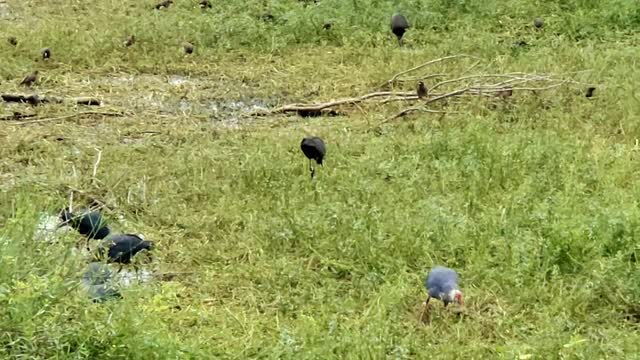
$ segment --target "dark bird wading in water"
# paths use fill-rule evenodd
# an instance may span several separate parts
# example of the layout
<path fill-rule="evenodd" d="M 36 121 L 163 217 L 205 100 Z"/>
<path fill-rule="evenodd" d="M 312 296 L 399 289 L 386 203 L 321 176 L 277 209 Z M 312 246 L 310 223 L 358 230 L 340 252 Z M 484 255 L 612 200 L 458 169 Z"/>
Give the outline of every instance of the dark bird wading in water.
<path fill-rule="evenodd" d="M 323 159 L 326 153 L 326 147 L 324 142 L 321 138 L 313 136 L 314 137 L 306 137 L 302 140 L 301 145 L 301 149 L 304 154 L 309 160 L 309 169 L 311 174 L 311 178 L 313 178 L 315 173 L 315 168 L 312 162 L 314 159 L 319 166 L 323 166 Z"/>

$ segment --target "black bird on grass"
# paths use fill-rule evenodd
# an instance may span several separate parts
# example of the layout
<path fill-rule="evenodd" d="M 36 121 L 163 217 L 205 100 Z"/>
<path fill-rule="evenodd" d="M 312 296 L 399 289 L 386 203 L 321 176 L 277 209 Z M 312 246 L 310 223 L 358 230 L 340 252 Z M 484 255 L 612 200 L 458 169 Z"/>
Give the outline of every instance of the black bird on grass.
<path fill-rule="evenodd" d="M 419 81 L 417 87 L 417 95 L 419 99 L 421 99 L 427 96 L 427 93 L 428 91 L 426 87 L 423 82 L 424 81 Z"/>
<path fill-rule="evenodd" d="M 184 42 L 183 45 L 184 52 L 187 54 L 192 54 L 194 50 L 194 46 L 192 43 L 188 42 Z"/>
<path fill-rule="evenodd" d="M 212 8 L 212 5 L 209 0 L 200 0 L 199 3 L 199 7 L 203 9 L 208 8 Z"/>
<path fill-rule="evenodd" d="M 594 93 L 594 91 L 597 89 L 594 87 L 589 87 L 586 92 L 585 96 L 588 98 L 589 98 L 593 97 Z"/>
<path fill-rule="evenodd" d="M 135 42 L 135 36 L 133 35 L 128 35 L 124 43 L 124 46 L 127 47 L 131 47 Z"/>
<path fill-rule="evenodd" d="M 163 8 L 168 8 L 172 3 L 173 5 L 173 0 L 165 0 L 160 2 L 154 6 L 154 9 L 159 10 Z"/>
<path fill-rule="evenodd" d="M 100 246 L 98 250 L 98 255 L 104 258 L 106 250 L 107 262 L 123 264 L 130 264 L 133 257 L 137 254 L 144 250 L 151 251 L 153 248 L 153 243 L 149 241 L 146 241 L 139 236 L 134 234 L 118 234 L 107 237 Z"/>
<path fill-rule="evenodd" d="M 90 240 L 95 239 L 100 240 L 106 238 L 111 232 L 100 212 L 96 211 L 85 211 L 79 215 L 73 214 L 68 208 L 63 210 L 60 216 L 62 223 L 58 226 L 63 226 L 68 225 L 75 229 Z"/>
<path fill-rule="evenodd" d="M 18 42 L 17 38 L 14 36 L 9 36 L 7 40 L 9 44 L 13 46 L 17 46 Z"/>
<path fill-rule="evenodd" d="M 323 140 L 321 138 L 313 136 L 314 137 L 306 137 L 302 139 L 301 145 L 301 149 L 304 154 L 309 160 L 309 169 L 311 174 L 311 178 L 313 178 L 315 173 L 315 168 L 312 163 L 312 160 L 315 160 L 318 165 L 323 166 L 323 159 L 326 153 L 326 147 Z"/>
<path fill-rule="evenodd" d="M 535 28 L 539 29 L 543 28 L 544 24 L 544 19 L 542 18 L 536 18 L 533 23 Z"/>
<path fill-rule="evenodd" d="M 390 25 L 393 33 L 398 39 L 399 46 L 402 46 L 402 40 L 403 36 L 406 31 L 410 26 L 407 20 L 402 14 L 396 13 L 391 17 L 391 21 Z"/>
<path fill-rule="evenodd" d="M 41 54 L 43 60 L 47 60 L 50 59 L 51 55 L 51 49 L 47 47 L 40 50 Z"/>

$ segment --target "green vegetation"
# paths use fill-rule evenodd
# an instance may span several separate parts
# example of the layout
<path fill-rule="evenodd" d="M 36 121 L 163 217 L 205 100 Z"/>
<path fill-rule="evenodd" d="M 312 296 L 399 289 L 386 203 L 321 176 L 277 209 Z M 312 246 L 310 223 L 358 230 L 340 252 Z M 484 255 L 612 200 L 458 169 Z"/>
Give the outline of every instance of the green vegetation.
<path fill-rule="evenodd" d="M 640 26 L 640 9 L 635 1 L 468 1 L 460 0 L 404 1 L 320 0 L 318 5 L 295 1 L 212 1 L 213 9 L 199 10 L 197 1 L 178 0 L 168 9 L 153 11 L 154 1 L 6 1 L 0 9 L 0 93 L 30 92 L 17 86 L 24 75 L 38 69 L 42 77 L 34 92 L 62 96 L 98 96 L 106 101 L 105 111 L 127 110 L 125 117 L 86 116 L 27 125 L 2 120 L 0 127 L 0 357 L 59 358 L 455 358 L 553 359 L 635 358 L 640 351 L 640 255 L 639 117 L 640 105 L 637 32 Z M 581 84 L 538 92 L 516 91 L 508 103 L 489 106 L 497 100 L 465 98 L 448 115 L 421 114 L 382 124 L 406 103 L 348 108 L 343 116 L 322 118 L 272 117 L 246 119 L 239 114 L 245 104 L 268 105 L 321 101 L 364 94 L 402 70 L 442 56 L 465 53 L 486 59 L 482 73 L 527 72 L 560 74 L 597 87 L 595 98 L 586 99 Z M 73 201 L 80 204 L 95 196 L 112 207 L 105 214 L 116 230 L 141 233 L 156 243 L 154 271 L 184 273 L 168 281 L 155 281 L 122 289 L 124 299 L 94 305 L 77 286 L 87 260 L 72 254 L 79 237 L 73 232 L 54 245 L 34 240 L 35 225 L 42 212 L 53 214 L 68 204 L 69 186 L 79 190 Z M 434 302 L 426 325 L 416 320 L 426 295 L 422 284 L 428 269 L 438 263 L 458 269 L 467 306 L 461 317 Z M 298 143 L 308 131 L 325 139 L 329 150 L 312 183 Z M 31 107 L 2 104 L 0 116 L 18 112 L 54 117 L 88 109 L 59 104 Z M 399 8 L 413 25 L 401 50 L 388 28 L 389 17 Z M 471 62 L 443 63 L 428 71 L 462 74 Z M 52 49 L 51 61 L 34 60 L 45 45 Z M 192 41 L 196 48 L 192 56 L 182 54 L 181 42 Z M 536 32 L 531 25 L 535 17 L 545 17 L 545 29 Z M 128 49 L 122 45 L 127 35 L 135 34 L 137 42 Z M 95 180 L 91 175 L 98 149 L 102 153 Z M 331 31 L 321 30 L 324 20 L 334 21 Z M 14 47 L 4 39 L 15 35 L 20 43 Z M 521 39 L 530 45 L 516 49 L 512 44 Z"/>

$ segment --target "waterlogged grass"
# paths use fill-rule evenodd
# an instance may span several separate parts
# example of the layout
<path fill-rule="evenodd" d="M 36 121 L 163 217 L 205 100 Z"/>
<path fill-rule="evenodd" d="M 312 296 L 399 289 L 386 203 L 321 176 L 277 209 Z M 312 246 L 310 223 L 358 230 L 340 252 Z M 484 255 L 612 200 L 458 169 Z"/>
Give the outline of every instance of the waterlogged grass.
<path fill-rule="evenodd" d="M 162 11 L 149 10 L 155 2 L 7 1 L 13 17 L 0 19 L 0 36 L 16 35 L 20 42 L 16 48 L 0 41 L 0 91 L 22 93 L 17 84 L 23 75 L 38 68 L 43 76 L 33 92 L 72 96 L 100 96 L 109 110 L 128 110 L 125 117 L 87 117 L 20 126 L 12 122 L 0 122 L 0 353 L 4 357 L 65 358 L 135 358 L 634 358 L 640 350 L 639 189 L 639 154 L 637 43 L 638 15 L 633 2 L 483 2 L 481 6 L 461 1 L 370 2 L 322 0 L 318 6 L 293 2 L 213 2 L 214 9 L 202 12 L 192 1 L 181 1 Z M 318 101 L 367 93 L 395 73 L 433 58 L 465 52 L 486 59 L 479 71 L 490 73 L 517 71 L 564 74 L 587 69 L 570 77 L 597 86 L 596 98 L 584 99 L 582 86 L 565 87 L 537 93 L 516 92 L 506 104 L 467 98 L 446 116 L 423 114 L 392 122 L 380 122 L 407 104 L 355 108 L 344 116 L 312 119 L 266 117 L 249 121 L 228 110 L 236 103 L 256 101 L 265 106 L 298 101 Z M 75 205 L 96 197 L 110 206 L 104 213 L 117 231 L 138 232 L 157 244 L 152 270 L 179 276 L 124 288 L 124 299 L 94 305 L 77 284 L 87 262 L 73 250 L 80 237 L 70 232 L 52 244 L 35 240 L 36 223 L 43 213 L 54 214 L 68 203 L 69 187 L 76 188 Z M 466 297 L 466 310 L 461 317 L 435 303 L 427 324 L 418 323 L 425 274 L 435 263 L 457 268 Z M 311 182 L 299 142 L 309 132 L 325 138 L 328 149 L 325 165 Z M 413 25 L 401 50 L 387 30 L 389 15 L 401 8 Z M 1 105 L 2 116 L 18 111 L 53 117 L 80 110 L 66 105 L 39 106 Z M 463 73 L 470 63 L 444 63 L 432 72 Z M 187 57 L 179 51 L 182 40 L 195 42 L 196 54 Z M 52 61 L 34 61 L 42 46 L 52 47 Z M 545 30 L 534 32 L 529 24 L 534 17 L 545 16 Z M 121 43 L 132 32 L 139 41 L 127 50 Z M 325 19 L 335 22 L 330 32 L 320 30 Z M 98 151 L 102 155 L 94 180 L 91 176 Z M 522 39 L 531 45 L 517 50 L 511 44 Z M 258 19 L 270 12 L 273 22 Z"/>

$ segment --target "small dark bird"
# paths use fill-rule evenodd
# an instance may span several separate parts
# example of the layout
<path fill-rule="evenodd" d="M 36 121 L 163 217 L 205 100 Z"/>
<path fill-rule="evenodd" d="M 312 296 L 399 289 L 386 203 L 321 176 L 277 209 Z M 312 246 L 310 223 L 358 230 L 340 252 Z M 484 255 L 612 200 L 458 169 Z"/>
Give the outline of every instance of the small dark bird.
<path fill-rule="evenodd" d="M 78 215 L 73 214 L 69 209 L 64 209 L 61 214 L 60 217 L 62 221 L 59 226 L 63 226 L 68 225 L 75 229 L 90 240 L 93 239 L 101 240 L 107 237 L 111 232 L 104 219 L 100 213 L 96 211 L 84 211 L 82 214 Z"/>
<path fill-rule="evenodd" d="M 104 256 L 105 249 L 108 248 L 107 257 L 108 255 L 108 261 L 121 264 L 130 264 L 133 257 L 143 250 L 151 251 L 153 248 L 153 242 L 143 240 L 140 236 L 133 234 L 118 234 L 109 236 L 99 247 L 98 252 L 99 256 Z"/>
<path fill-rule="evenodd" d="M 402 40 L 403 36 L 406 31 L 410 26 L 407 20 L 402 14 L 396 13 L 391 17 L 391 21 L 390 25 L 393 33 L 397 37 L 399 45 L 402 46 Z"/>
<path fill-rule="evenodd" d="M 17 46 L 18 42 L 17 38 L 14 36 L 9 36 L 7 40 L 9 44 L 13 46 Z"/>
<path fill-rule="evenodd" d="M 112 273 L 107 264 L 96 262 L 94 262 L 89 264 L 87 271 L 83 274 L 82 283 L 90 296 L 94 303 L 108 301 L 106 300 L 123 297 L 117 290 L 114 285 L 114 281 L 112 279 Z"/>
<path fill-rule="evenodd" d="M 331 21 L 325 21 L 323 25 L 323 30 L 330 30 L 332 27 L 333 26 L 333 22 Z"/>
<path fill-rule="evenodd" d="M 425 281 L 425 285 L 428 295 L 427 299 L 425 302 L 425 311 L 429 303 L 430 298 L 435 298 L 443 301 L 445 307 L 452 302 L 463 305 L 463 295 L 459 288 L 458 281 L 458 276 L 457 272 L 449 268 L 441 266 L 435 266 L 429 273 Z M 424 310 L 421 316 L 421 320 L 424 314 Z"/>
<path fill-rule="evenodd" d="M 589 87 L 586 92 L 586 97 L 589 98 L 593 97 L 594 93 L 594 91 L 597 89 L 594 87 Z"/>
<path fill-rule="evenodd" d="M 48 60 L 51 56 L 51 52 L 50 48 L 44 48 L 40 50 L 43 61 L 44 60 Z"/>
<path fill-rule="evenodd" d="M 28 87 L 30 87 L 33 83 L 37 81 L 38 74 L 38 70 L 35 70 L 34 72 L 28 75 L 24 78 L 20 84 L 20 85 L 24 85 Z"/>
<path fill-rule="evenodd" d="M 183 45 L 184 52 L 187 54 L 192 54 L 194 50 L 194 45 L 189 42 L 184 42 Z"/>
<path fill-rule="evenodd" d="M 499 91 L 497 91 L 495 95 L 500 98 L 505 99 L 512 96 L 513 92 L 512 88 L 507 88 Z"/>
<path fill-rule="evenodd" d="M 544 27 L 544 19 L 542 18 L 536 18 L 533 23 L 535 28 L 540 29 Z"/>
<path fill-rule="evenodd" d="M 210 1 L 208 0 L 200 0 L 199 3 L 199 7 L 203 9 L 208 8 L 212 8 L 212 5 Z"/>
<path fill-rule="evenodd" d="M 173 5 L 173 0 L 164 0 L 154 6 L 154 9 L 158 10 L 164 8 L 168 8 L 172 3 Z"/>
<path fill-rule="evenodd" d="M 135 37 L 134 35 L 130 35 L 125 39 L 124 46 L 127 47 L 131 47 L 135 42 Z"/>
<path fill-rule="evenodd" d="M 326 147 L 323 140 L 318 137 L 304 137 L 301 143 L 301 149 L 304 154 L 309 160 L 309 169 L 311 174 L 311 178 L 313 178 L 315 173 L 315 168 L 312 163 L 312 160 L 315 160 L 318 165 L 323 166 L 323 159 L 326 153 Z"/>
<path fill-rule="evenodd" d="M 428 90 L 424 84 L 423 81 L 419 81 L 417 87 L 417 94 L 419 99 L 421 99 L 427 96 Z"/>

